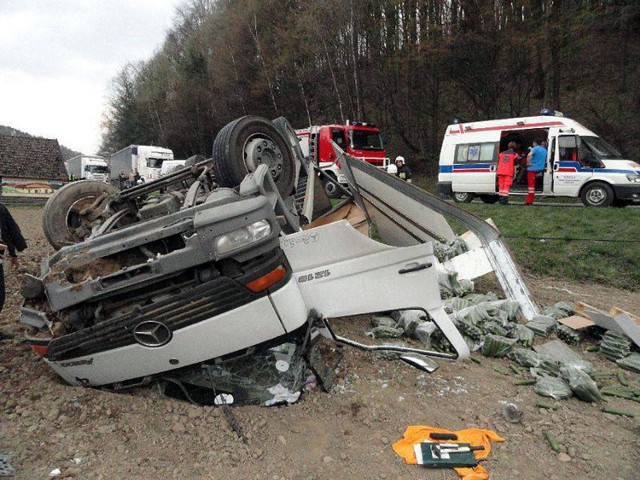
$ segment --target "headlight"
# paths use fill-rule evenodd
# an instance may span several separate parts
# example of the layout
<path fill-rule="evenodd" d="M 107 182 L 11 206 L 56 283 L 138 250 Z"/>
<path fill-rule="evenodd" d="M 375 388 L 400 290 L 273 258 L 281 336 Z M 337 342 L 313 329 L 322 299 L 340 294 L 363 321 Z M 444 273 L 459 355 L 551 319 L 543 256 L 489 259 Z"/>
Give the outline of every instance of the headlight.
<path fill-rule="evenodd" d="M 252 224 L 230 232 L 215 238 L 214 243 L 216 251 L 220 254 L 224 254 L 251 244 L 269 236 L 271 233 L 271 224 L 266 220 L 261 220 Z"/>
<path fill-rule="evenodd" d="M 627 174 L 626 176 L 629 181 L 632 182 L 640 183 L 640 174 L 634 173 L 630 174 Z"/>

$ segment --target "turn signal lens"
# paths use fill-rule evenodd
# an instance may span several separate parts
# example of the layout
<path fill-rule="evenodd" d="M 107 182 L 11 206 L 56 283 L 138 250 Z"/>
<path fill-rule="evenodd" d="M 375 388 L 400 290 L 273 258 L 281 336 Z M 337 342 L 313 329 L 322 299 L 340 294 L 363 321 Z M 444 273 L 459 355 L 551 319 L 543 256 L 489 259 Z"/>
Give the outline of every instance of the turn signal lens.
<path fill-rule="evenodd" d="M 268 288 L 282 280 L 286 275 L 286 269 L 281 265 L 275 269 L 265 275 L 254 280 L 246 284 L 246 287 L 253 292 L 256 293 L 260 292 Z"/>

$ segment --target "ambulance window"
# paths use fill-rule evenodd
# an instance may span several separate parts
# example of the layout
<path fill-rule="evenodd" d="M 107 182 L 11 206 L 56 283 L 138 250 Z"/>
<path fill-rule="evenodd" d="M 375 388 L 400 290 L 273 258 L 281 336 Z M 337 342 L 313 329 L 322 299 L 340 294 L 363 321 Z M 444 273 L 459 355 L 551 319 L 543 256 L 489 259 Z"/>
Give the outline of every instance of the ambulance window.
<path fill-rule="evenodd" d="M 468 157 L 468 161 L 478 161 L 480 158 L 480 153 L 481 149 L 480 145 L 471 145 L 469 146 Z"/>
<path fill-rule="evenodd" d="M 459 145 L 457 148 L 456 162 L 466 162 L 467 160 L 468 153 L 469 147 L 468 145 Z"/>
<path fill-rule="evenodd" d="M 572 135 L 558 136 L 558 141 L 559 157 L 561 161 L 578 161 L 578 146 L 576 137 Z"/>
<path fill-rule="evenodd" d="M 456 157 L 456 163 L 475 162 L 493 162 L 495 159 L 494 155 L 495 153 L 495 143 L 483 143 L 481 144 L 465 144 L 457 146 Z"/>
<path fill-rule="evenodd" d="M 494 152 L 495 144 L 489 143 L 481 144 L 480 161 L 487 162 L 492 162 L 494 159 Z"/>

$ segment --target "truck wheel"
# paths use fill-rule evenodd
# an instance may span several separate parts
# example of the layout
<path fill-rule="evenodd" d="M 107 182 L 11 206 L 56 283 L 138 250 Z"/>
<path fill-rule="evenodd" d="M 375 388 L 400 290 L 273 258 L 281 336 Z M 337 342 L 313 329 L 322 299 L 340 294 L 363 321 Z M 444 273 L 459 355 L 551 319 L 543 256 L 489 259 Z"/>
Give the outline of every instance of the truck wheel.
<path fill-rule="evenodd" d="M 230 122 L 219 132 L 214 141 L 213 148 L 213 174 L 220 185 L 226 187 L 234 187 L 240 184 L 247 173 L 255 171 L 259 165 L 263 164 L 267 166 L 279 191 L 282 196 L 287 196 L 292 193 L 295 175 L 294 162 L 291 149 L 285 139 L 272 122 L 264 118 L 256 116 L 245 116 Z"/>
<path fill-rule="evenodd" d="M 120 192 L 116 187 L 97 181 L 83 180 L 70 183 L 57 190 L 48 200 L 43 210 L 43 231 L 50 244 L 56 249 L 83 241 L 90 234 L 91 228 L 80 229 L 83 222 L 79 214 L 81 210 L 92 205 L 97 198 L 105 193 L 111 195 Z"/>
<path fill-rule="evenodd" d="M 580 194 L 580 197 L 584 205 L 588 207 L 607 207 L 611 205 L 615 199 L 613 190 L 608 184 L 600 182 L 593 182 L 584 187 Z"/>
<path fill-rule="evenodd" d="M 481 195 L 480 198 L 483 203 L 488 204 L 495 204 L 499 200 L 499 196 L 495 195 Z"/>
<path fill-rule="evenodd" d="M 337 186 L 337 181 L 332 178 L 332 179 L 325 178 L 323 181 L 323 187 L 325 192 L 329 198 L 341 198 L 342 194 L 342 190 Z"/>
<path fill-rule="evenodd" d="M 455 192 L 453 195 L 454 201 L 457 203 L 469 203 L 474 199 L 475 195 L 475 194 L 467 192 Z"/>

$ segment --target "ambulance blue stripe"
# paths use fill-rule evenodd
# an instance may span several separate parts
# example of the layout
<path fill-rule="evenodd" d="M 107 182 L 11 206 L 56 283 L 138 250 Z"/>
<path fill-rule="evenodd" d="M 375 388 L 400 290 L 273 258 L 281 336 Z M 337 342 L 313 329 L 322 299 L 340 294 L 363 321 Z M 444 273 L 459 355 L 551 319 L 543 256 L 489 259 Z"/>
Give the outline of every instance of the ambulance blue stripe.
<path fill-rule="evenodd" d="M 586 172 L 591 173 L 595 172 L 614 173 L 627 174 L 632 173 L 636 173 L 640 174 L 640 170 L 627 169 L 621 170 L 623 169 L 597 168 L 588 168 L 582 167 L 580 163 L 575 161 L 560 161 L 559 164 L 560 168 L 565 167 L 576 168 L 577 172 Z"/>
<path fill-rule="evenodd" d="M 475 163 L 467 164 L 469 163 L 465 164 L 458 164 L 453 166 L 454 171 L 455 170 L 474 169 L 483 168 L 490 168 L 491 163 Z"/>
<path fill-rule="evenodd" d="M 451 173 L 455 171 L 462 171 L 472 169 L 486 169 L 488 172 L 491 164 L 487 163 L 474 163 L 470 164 L 466 164 L 446 165 L 439 165 L 439 173 Z"/>

